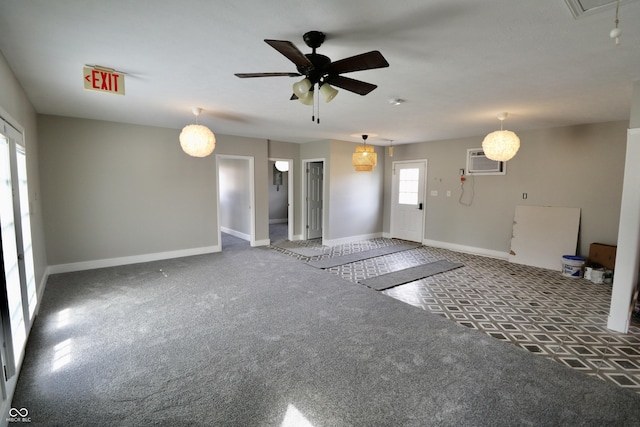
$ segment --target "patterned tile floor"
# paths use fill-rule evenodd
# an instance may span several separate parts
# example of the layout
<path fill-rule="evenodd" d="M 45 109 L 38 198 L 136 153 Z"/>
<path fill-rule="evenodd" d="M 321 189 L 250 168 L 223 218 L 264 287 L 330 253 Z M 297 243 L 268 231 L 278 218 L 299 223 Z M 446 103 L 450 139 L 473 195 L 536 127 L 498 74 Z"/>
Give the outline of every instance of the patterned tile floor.
<path fill-rule="evenodd" d="M 464 267 L 385 290 L 384 294 L 417 307 L 434 312 L 467 327 L 484 332 L 497 339 L 511 343 L 535 354 L 543 356 L 585 373 L 640 393 L 640 324 L 634 320 L 628 334 L 615 333 L 606 328 L 612 285 L 595 284 L 587 280 L 563 277 L 560 272 L 510 263 L 506 261 L 423 246 L 418 248 L 331 268 L 326 270 L 352 282 L 442 259 L 463 263 Z M 338 256 L 394 244 L 399 241 L 390 239 L 373 239 L 354 243 L 334 246 L 326 254 L 311 258 L 297 255 L 282 249 L 278 250 L 306 261 Z M 321 247 L 318 240 L 296 242 L 308 247 Z"/>

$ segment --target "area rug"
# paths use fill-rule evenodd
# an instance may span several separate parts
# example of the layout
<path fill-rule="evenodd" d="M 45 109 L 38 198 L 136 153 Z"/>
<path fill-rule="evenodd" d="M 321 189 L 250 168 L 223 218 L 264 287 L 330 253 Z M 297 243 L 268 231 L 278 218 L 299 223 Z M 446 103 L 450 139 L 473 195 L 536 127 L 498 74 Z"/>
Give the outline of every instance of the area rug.
<path fill-rule="evenodd" d="M 413 267 L 381 275 L 363 280 L 358 282 L 373 289 L 381 291 L 389 288 L 444 272 L 464 266 L 460 263 L 456 263 L 444 260 L 440 260 L 434 262 Z"/>
<path fill-rule="evenodd" d="M 329 248 L 323 246 L 317 247 L 313 247 L 303 246 L 290 241 L 282 241 L 280 242 L 272 243 L 271 246 L 276 247 L 307 257 L 311 257 L 323 255 Z"/>
<path fill-rule="evenodd" d="M 386 255 L 411 249 L 421 246 L 419 243 L 405 242 L 383 247 L 375 249 L 357 252 L 341 256 L 323 259 L 310 262 L 307 264 L 317 268 L 325 269 L 350 263 L 376 257 Z"/>

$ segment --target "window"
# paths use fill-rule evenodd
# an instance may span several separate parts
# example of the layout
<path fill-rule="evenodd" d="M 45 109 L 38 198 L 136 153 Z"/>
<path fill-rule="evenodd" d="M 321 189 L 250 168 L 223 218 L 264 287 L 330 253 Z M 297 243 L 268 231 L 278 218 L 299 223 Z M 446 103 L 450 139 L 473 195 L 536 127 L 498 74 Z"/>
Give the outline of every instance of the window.
<path fill-rule="evenodd" d="M 408 205 L 418 205 L 419 180 L 419 168 L 407 168 L 399 170 L 399 198 L 398 203 Z"/>

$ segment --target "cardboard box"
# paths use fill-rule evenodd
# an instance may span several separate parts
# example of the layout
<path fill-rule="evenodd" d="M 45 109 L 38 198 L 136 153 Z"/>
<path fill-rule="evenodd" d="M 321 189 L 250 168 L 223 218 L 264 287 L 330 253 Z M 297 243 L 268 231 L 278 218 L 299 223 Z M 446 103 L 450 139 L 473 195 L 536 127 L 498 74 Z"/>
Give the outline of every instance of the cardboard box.
<path fill-rule="evenodd" d="M 617 246 L 603 244 L 597 243 L 592 243 L 590 247 L 588 260 L 589 264 L 598 264 L 602 266 L 607 269 L 613 270 L 615 266 L 615 263 Z"/>

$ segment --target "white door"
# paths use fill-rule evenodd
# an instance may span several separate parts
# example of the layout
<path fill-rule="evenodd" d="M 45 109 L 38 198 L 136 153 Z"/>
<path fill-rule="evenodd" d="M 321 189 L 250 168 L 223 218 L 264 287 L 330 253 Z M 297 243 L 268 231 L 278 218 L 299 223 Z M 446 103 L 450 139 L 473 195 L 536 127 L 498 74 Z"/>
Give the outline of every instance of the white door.
<path fill-rule="evenodd" d="M 410 241 L 421 242 L 423 241 L 425 179 L 426 162 L 394 163 L 393 184 L 393 195 L 392 212 L 391 235 L 393 237 Z"/>
<path fill-rule="evenodd" d="M 322 238 L 323 197 L 323 162 L 309 162 L 307 165 L 307 239 Z"/>

